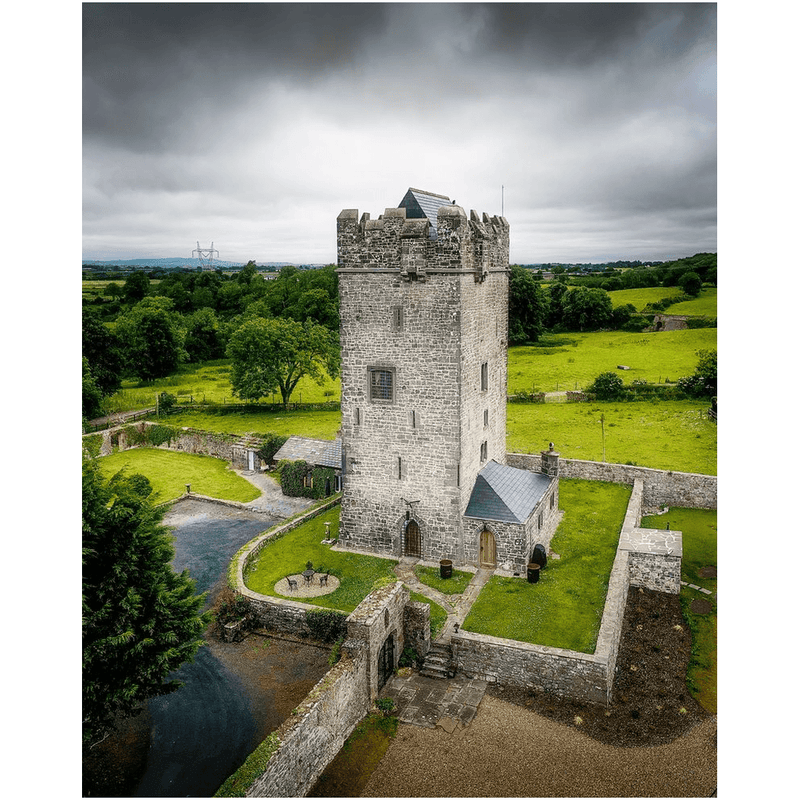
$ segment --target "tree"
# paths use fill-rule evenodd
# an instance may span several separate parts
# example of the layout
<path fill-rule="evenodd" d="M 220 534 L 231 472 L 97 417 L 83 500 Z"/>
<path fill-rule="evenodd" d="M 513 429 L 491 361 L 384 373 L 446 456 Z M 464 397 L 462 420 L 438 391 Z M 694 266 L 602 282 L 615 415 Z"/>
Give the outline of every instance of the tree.
<path fill-rule="evenodd" d="M 150 286 L 150 280 L 147 274 L 141 271 L 136 271 L 126 278 L 122 291 L 125 302 L 132 305 L 138 303 L 147 296 Z"/>
<path fill-rule="evenodd" d="M 82 415 L 84 419 L 91 419 L 99 416 L 102 411 L 101 405 L 103 397 L 103 393 L 98 386 L 96 380 L 91 371 L 88 359 L 84 356 L 82 359 Z"/>
<path fill-rule="evenodd" d="M 102 396 L 112 395 L 121 386 L 122 362 L 121 346 L 118 339 L 98 317 L 94 311 L 84 309 L 82 317 L 82 355 L 86 359 L 94 381 Z"/>
<path fill-rule="evenodd" d="M 700 398 L 712 398 L 717 396 L 717 350 L 697 350 L 698 362 L 693 376 L 683 377 L 678 380 L 678 386 L 690 396 Z"/>
<path fill-rule="evenodd" d="M 699 295 L 702 288 L 702 280 L 696 272 L 690 271 L 683 274 L 678 281 L 678 286 L 687 294 L 694 296 Z"/>
<path fill-rule="evenodd" d="M 117 321 L 116 332 L 123 343 L 126 366 L 129 371 L 143 380 L 151 381 L 157 378 L 164 377 L 174 372 L 184 355 L 183 344 L 183 331 L 171 311 L 171 302 L 167 297 L 148 298 L 135 306 Z"/>
<path fill-rule="evenodd" d="M 214 311 L 209 308 L 202 308 L 185 318 L 186 329 L 185 348 L 190 361 L 195 362 L 224 358 L 226 345 L 224 332 Z"/>
<path fill-rule="evenodd" d="M 516 265 L 512 265 L 509 280 L 509 341 L 513 344 L 521 344 L 529 341 L 536 342 L 544 329 L 544 324 L 548 309 L 548 298 L 540 283 L 536 281 L 531 271 Z"/>
<path fill-rule="evenodd" d="M 322 384 L 325 373 L 335 378 L 339 368 L 339 348 L 335 335 L 327 328 L 309 321 L 303 324 L 293 320 L 252 318 L 244 322 L 232 335 L 227 350 L 228 357 L 232 360 L 231 384 L 235 393 L 243 399 L 259 399 L 280 390 L 283 406 L 287 406 L 292 392 L 301 378 L 307 376 Z"/>
<path fill-rule="evenodd" d="M 151 486 L 145 476 L 118 474 L 106 482 L 95 461 L 83 458 L 83 580 L 82 605 L 83 665 L 83 742 L 94 742 L 114 727 L 115 719 L 135 714 L 146 699 L 178 689 L 181 683 L 165 678 L 194 655 L 203 642 L 202 633 L 211 615 L 201 612 L 207 596 L 195 594 L 195 584 L 186 571 L 176 575 L 170 564 L 174 554 L 169 529 L 160 524 L 163 514 L 150 500 Z"/>
<path fill-rule="evenodd" d="M 594 288 L 579 287 L 568 292 L 564 299 L 563 306 L 563 323 L 569 330 L 595 330 L 610 324 L 612 317 L 612 303 L 608 293 L 601 289 Z"/>

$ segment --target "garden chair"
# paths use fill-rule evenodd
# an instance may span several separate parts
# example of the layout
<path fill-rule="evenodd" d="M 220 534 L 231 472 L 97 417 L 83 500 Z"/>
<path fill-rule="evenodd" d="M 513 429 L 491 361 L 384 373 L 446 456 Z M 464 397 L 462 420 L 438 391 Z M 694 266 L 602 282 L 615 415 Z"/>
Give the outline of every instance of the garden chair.
<path fill-rule="evenodd" d="M 325 574 L 320 574 L 319 578 L 319 582 L 320 586 L 327 586 L 328 579 L 328 575 L 327 573 Z"/>
<path fill-rule="evenodd" d="M 290 591 L 293 591 L 297 589 L 297 581 L 292 579 L 288 576 L 287 575 L 286 581 L 287 579 L 288 586 Z"/>

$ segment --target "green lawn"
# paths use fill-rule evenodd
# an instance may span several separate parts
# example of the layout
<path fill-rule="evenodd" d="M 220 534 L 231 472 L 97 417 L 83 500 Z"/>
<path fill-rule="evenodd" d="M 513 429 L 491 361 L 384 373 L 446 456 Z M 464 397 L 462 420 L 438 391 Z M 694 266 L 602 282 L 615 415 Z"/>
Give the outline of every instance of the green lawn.
<path fill-rule="evenodd" d="M 717 474 L 717 425 L 706 418 L 708 404 L 691 401 L 657 401 L 652 402 L 551 404 L 508 404 L 507 409 L 507 452 L 536 453 L 547 448 L 549 441 L 554 442 L 556 450 L 564 457 L 601 461 L 603 454 L 602 414 L 605 418 L 605 461 L 615 463 L 631 463 L 652 468 L 709 474 Z"/>
<path fill-rule="evenodd" d="M 659 302 L 664 299 L 678 296 L 683 292 L 677 287 L 652 287 L 650 288 L 642 288 L 619 290 L 608 292 L 612 302 L 612 306 L 615 308 L 628 304 L 633 304 L 637 311 L 642 311 L 647 304 Z"/>
<path fill-rule="evenodd" d="M 340 579 L 341 585 L 335 592 L 315 598 L 303 598 L 303 602 L 350 613 L 370 592 L 376 580 L 394 577 L 393 567 L 397 564 L 397 560 L 331 551 L 330 547 L 321 543 L 324 538 L 325 521 L 331 522 L 331 537 L 338 538 L 339 522 L 339 508 L 337 507 L 306 522 L 297 528 L 264 546 L 252 563 L 245 576 L 246 586 L 257 593 L 269 596 L 279 596 L 274 589 L 275 584 L 286 575 L 301 573 L 306 567 L 306 562 L 310 560 L 316 570 L 330 573 Z"/>
<path fill-rule="evenodd" d="M 681 602 L 683 613 L 692 632 L 692 658 L 688 669 L 687 680 L 692 693 L 704 708 L 713 714 L 717 711 L 717 605 L 716 600 L 717 578 L 702 578 L 698 572 L 702 567 L 717 566 L 717 512 L 713 510 L 671 508 L 667 514 L 643 518 L 642 527 L 663 529 L 669 521 L 671 530 L 681 530 L 683 542 L 682 579 L 711 591 L 713 595 L 706 595 L 688 587 L 681 587 Z M 694 599 L 708 599 L 714 610 L 709 614 L 693 613 L 690 607 Z"/>
<path fill-rule="evenodd" d="M 243 402 L 234 396 L 230 381 L 231 366 L 227 359 L 196 364 L 182 365 L 176 374 L 147 383 L 131 379 L 124 380 L 121 389 L 106 401 L 106 406 L 113 412 L 133 410 L 155 405 L 156 395 L 164 391 L 177 396 L 179 403 L 198 402 L 235 403 Z M 308 377 L 300 380 L 291 398 L 291 402 L 318 403 L 329 401 L 339 401 L 341 392 L 340 380 L 327 378 L 321 387 Z M 280 393 L 274 395 L 274 402 L 281 403 Z M 263 399 L 263 403 L 273 403 L 273 397 Z"/>
<path fill-rule="evenodd" d="M 261 435 L 271 432 L 281 435 L 296 435 L 312 438 L 334 440 L 341 425 L 341 412 L 337 409 L 329 411 L 304 411 L 216 414 L 186 411 L 171 415 L 165 419 L 166 424 L 179 427 L 190 427 L 205 431 L 243 435 L 250 433 Z"/>
<path fill-rule="evenodd" d="M 464 630 L 497 637 L 588 653 L 594 652 L 605 602 L 608 581 L 631 491 L 629 486 L 589 481 L 561 479 L 560 484 L 560 505 L 566 513 L 551 543 L 551 548 L 561 559 L 550 558 L 537 584 L 530 584 L 523 578 L 493 577 L 480 593 L 463 625 Z"/>
<path fill-rule="evenodd" d="M 715 349 L 717 345 L 716 328 L 651 333 L 630 333 L 617 331 L 552 335 L 543 337 L 539 346 L 523 346 L 508 348 L 508 394 L 533 390 L 546 392 L 585 389 L 599 374 L 609 371 L 616 372 L 618 365 L 629 366 L 629 370 L 617 372 L 627 385 L 634 380 L 645 380 L 652 383 L 675 382 L 678 378 L 693 374 L 697 363 L 696 351 L 704 349 Z"/>
<path fill-rule="evenodd" d="M 668 308 L 666 313 L 678 315 L 696 315 L 712 317 L 717 317 L 717 288 L 703 288 L 701 292 L 700 296 L 692 300 L 684 301 L 673 305 Z"/>
<path fill-rule="evenodd" d="M 248 502 L 260 496 L 259 489 L 229 469 L 226 461 L 211 457 L 151 448 L 135 448 L 99 458 L 98 462 L 104 474 L 110 476 L 122 469 L 130 473 L 141 473 L 149 479 L 153 488 L 156 502 L 167 502 L 186 493 L 185 484 L 190 483 L 192 492 L 220 499 L 242 502 Z"/>
<path fill-rule="evenodd" d="M 462 594 L 474 576 L 474 573 L 453 569 L 450 578 L 444 579 L 440 577 L 440 571 L 438 567 L 416 566 L 413 571 L 420 582 L 446 595 Z"/>

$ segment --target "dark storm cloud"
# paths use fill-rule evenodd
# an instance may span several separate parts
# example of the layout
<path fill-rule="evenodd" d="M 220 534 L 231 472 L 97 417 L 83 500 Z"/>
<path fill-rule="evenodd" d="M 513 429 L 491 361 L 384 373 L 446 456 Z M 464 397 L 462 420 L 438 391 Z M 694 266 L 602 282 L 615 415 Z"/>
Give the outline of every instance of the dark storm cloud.
<path fill-rule="evenodd" d="M 340 4 L 231 4 L 135 3 L 131 4 L 87 4 L 83 5 L 84 134 L 127 142 L 133 147 L 152 149 L 165 146 L 168 136 L 188 138 L 198 126 L 213 126 L 252 91 L 254 84 L 264 80 L 307 80 L 348 63 L 359 55 L 361 41 L 382 28 L 388 8 L 382 5 Z M 182 117 L 175 117 L 178 110 L 186 112 Z"/>
<path fill-rule="evenodd" d="M 235 259 L 330 261 L 336 257 L 330 222 L 342 207 L 358 207 L 375 215 L 399 201 L 408 185 L 448 194 L 469 208 L 499 214 L 503 184 L 506 214 L 512 224 L 512 260 L 592 260 L 596 258 L 661 258 L 717 248 L 712 218 L 716 204 L 716 24 L 713 4 L 326 4 L 141 4 L 84 4 L 84 207 L 86 255 L 99 257 L 122 243 L 137 256 L 136 240 L 152 254 L 206 235 Z"/>

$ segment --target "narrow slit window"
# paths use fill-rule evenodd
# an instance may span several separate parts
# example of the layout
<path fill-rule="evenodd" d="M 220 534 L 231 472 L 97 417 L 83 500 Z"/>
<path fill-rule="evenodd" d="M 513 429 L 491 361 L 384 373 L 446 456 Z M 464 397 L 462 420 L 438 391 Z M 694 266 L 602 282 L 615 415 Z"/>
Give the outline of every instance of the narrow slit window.
<path fill-rule="evenodd" d="M 404 315 L 403 306 L 396 306 L 392 308 L 392 329 L 395 331 L 403 331 Z"/>
<path fill-rule="evenodd" d="M 480 458 L 481 462 L 486 461 L 488 456 L 488 442 L 484 441 L 481 445 L 480 450 Z"/>
<path fill-rule="evenodd" d="M 489 413 L 488 409 L 485 409 L 483 413 L 483 423 L 484 427 L 488 427 L 489 423 Z"/>
<path fill-rule="evenodd" d="M 481 365 L 480 379 L 481 383 L 481 391 L 486 391 L 488 388 L 488 362 L 483 362 Z"/>
<path fill-rule="evenodd" d="M 402 458 L 398 456 L 397 461 L 397 469 L 398 479 L 402 480 L 403 476 L 403 471 Z"/>

